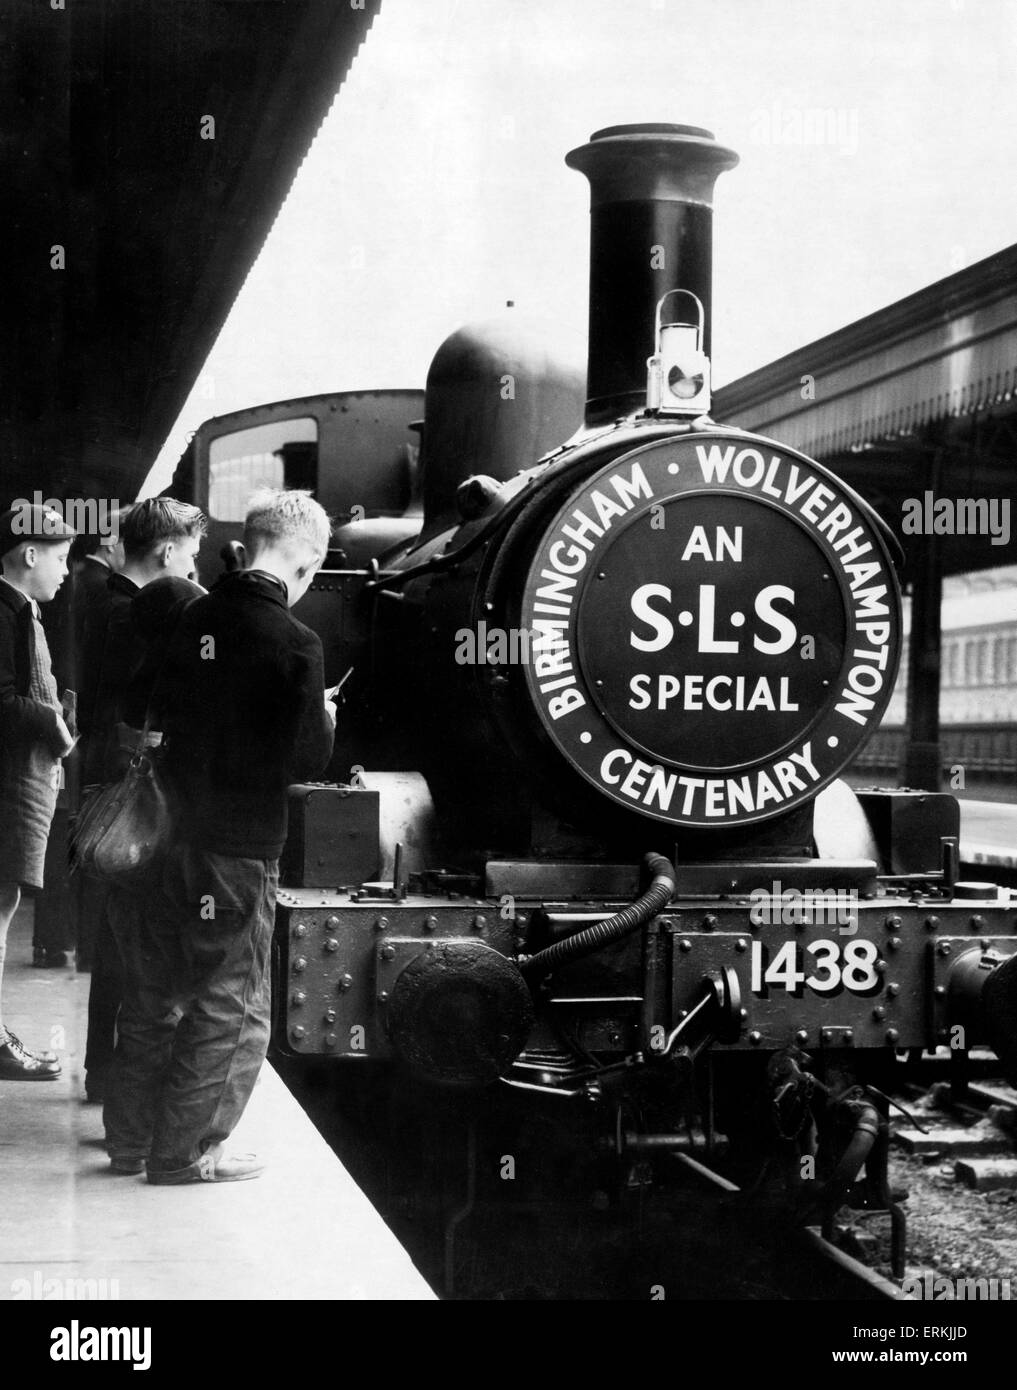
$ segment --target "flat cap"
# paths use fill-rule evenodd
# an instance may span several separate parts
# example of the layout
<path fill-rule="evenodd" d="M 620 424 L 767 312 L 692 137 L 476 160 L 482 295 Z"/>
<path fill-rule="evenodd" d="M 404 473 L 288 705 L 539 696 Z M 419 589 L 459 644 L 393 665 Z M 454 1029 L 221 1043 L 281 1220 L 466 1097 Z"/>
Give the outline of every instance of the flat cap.
<path fill-rule="evenodd" d="M 41 506 L 24 504 L 15 506 L 0 515 L 0 557 L 24 541 L 33 541 L 43 543 L 55 543 L 76 537 L 77 532 L 67 524 L 56 510 Z"/>

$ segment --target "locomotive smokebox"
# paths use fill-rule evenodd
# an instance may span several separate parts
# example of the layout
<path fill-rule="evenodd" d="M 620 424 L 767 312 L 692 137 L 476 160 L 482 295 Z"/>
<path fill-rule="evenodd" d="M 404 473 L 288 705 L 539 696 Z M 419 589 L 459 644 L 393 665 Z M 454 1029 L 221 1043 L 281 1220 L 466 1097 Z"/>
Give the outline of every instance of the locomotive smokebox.
<path fill-rule="evenodd" d="M 591 184 L 591 249 L 589 343 L 586 424 L 591 427 L 641 409 L 646 403 L 646 361 L 652 352 L 655 308 L 663 293 L 678 287 L 695 293 L 705 309 L 704 352 L 710 353 L 712 257 L 712 199 L 716 176 L 739 163 L 737 154 L 717 143 L 710 131 L 696 127 L 667 124 L 637 124 L 612 127 L 595 132 L 588 143 L 568 153 L 565 163 L 587 175 Z"/>

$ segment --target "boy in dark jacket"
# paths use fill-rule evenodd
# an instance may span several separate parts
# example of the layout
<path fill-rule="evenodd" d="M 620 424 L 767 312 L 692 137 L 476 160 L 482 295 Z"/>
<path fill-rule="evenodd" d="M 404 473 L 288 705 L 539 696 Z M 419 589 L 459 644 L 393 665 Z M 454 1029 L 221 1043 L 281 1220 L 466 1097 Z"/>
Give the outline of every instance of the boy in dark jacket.
<path fill-rule="evenodd" d="M 84 619 L 78 716 L 82 745 L 82 786 L 112 783 L 122 776 L 136 747 L 124 725 L 123 701 L 133 669 L 144 653 L 145 645 L 134 631 L 131 618 L 132 600 L 149 585 L 167 577 L 185 577 L 192 569 L 207 525 L 199 508 L 170 498 L 154 497 L 131 505 L 119 518 L 119 538 L 124 559 L 117 569 L 110 571 L 104 591 L 95 596 Z M 84 1063 L 86 1095 L 93 1101 L 102 1101 L 106 1074 L 114 1053 L 116 1020 L 122 992 L 122 965 L 113 938 L 107 909 L 108 887 L 89 882 L 81 893 L 79 930 L 91 963 L 87 1034 Z"/>
<path fill-rule="evenodd" d="M 137 924 L 143 932 L 137 964 L 129 963 L 118 1045 L 104 1111 L 109 1152 L 118 1171 L 139 1171 L 147 1154 L 148 1181 L 157 1184 L 234 1181 L 258 1176 L 263 1166 L 254 1155 L 225 1155 L 223 1147 L 246 1106 L 267 1050 L 270 1024 L 269 956 L 280 855 L 286 837 L 287 785 L 322 775 L 331 755 L 336 707 L 325 699 L 321 640 L 288 612 L 309 587 L 326 554 L 330 529 L 326 512 L 304 492 L 265 492 L 252 499 L 243 538 L 250 568 L 224 575 L 208 595 L 189 604 L 181 618 L 152 701 L 166 743 L 164 767 L 180 803 L 179 843 L 168 858 L 159 899 Z"/>
<path fill-rule="evenodd" d="M 0 986 L 8 931 L 18 906 L 22 888 L 41 889 L 47 841 L 60 783 L 61 760 L 73 746 L 73 737 L 63 717 L 38 605 L 53 599 L 67 575 L 67 556 L 75 533 L 53 509 L 22 505 L 0 515 L 0 558 L 4 572 L 0 584 Z M 0 1014 L 0 1080 L 51 1080 L 59 1076 L 61 1068 L 53 1053 L 29 1051 L 4 1025 Z"/>

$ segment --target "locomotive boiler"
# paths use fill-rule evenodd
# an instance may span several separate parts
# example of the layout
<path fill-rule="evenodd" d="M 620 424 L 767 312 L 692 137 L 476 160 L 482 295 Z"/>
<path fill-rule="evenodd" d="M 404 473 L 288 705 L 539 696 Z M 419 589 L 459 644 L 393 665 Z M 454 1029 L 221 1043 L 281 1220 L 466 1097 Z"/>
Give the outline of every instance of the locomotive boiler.
<path fill-rule="evenodd" d="M 1012 1077 L 1017 1067 L 1017 921 L 1007 891 L 957 879 L 958 803 L 936 791 L 850 791 L 839 777 L 877 726 L 893 687 L 902 639 L 896 539 L 867 502 L 824 466 L 780 444 L 710 419 L 711 225 L 714 181 L 738 159 L 702 128 L 633 124 L 599 131 L 566 158 L 591 184 L 590 320 L 586 380 L 513 324 L 460 331 L 440 347 L 427 381 L 417 499 L 380 529 L 370 517 L 347 523 L 300 614 L 322 633 L 331 680 L 344 679 L 334 785 L 295 788 L 277 927 L 279 1041 L 297 1056 L 393 1063 L 411 1085 L 511 1088 L 537 1106 L 599 1106 L 608 1146 L 620 1157 L 775 1141 L 787 1157 L 819 1152 L 823 1199 L 839 1201 L 864 1168 L 886 1200 L 884 1086 L 921 1051 L 947 1046 L 961 1069 L 972 1047 L 992 1045 Z"/>

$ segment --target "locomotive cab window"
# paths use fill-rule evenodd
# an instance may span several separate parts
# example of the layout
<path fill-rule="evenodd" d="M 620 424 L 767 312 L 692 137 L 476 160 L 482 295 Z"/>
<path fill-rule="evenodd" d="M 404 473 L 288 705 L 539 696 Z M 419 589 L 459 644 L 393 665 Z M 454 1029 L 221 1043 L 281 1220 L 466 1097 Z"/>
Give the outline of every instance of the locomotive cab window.
<path fill-rule="evenodd" d="M 276 420 L 212 439 L 209 449 L 209 514 L 214 521 L 243 522 L 249 497 L 259 488 L 301 488 L 316 493 L 318 478 L 318 423 L 312 416 L 285 420 Z"/>

